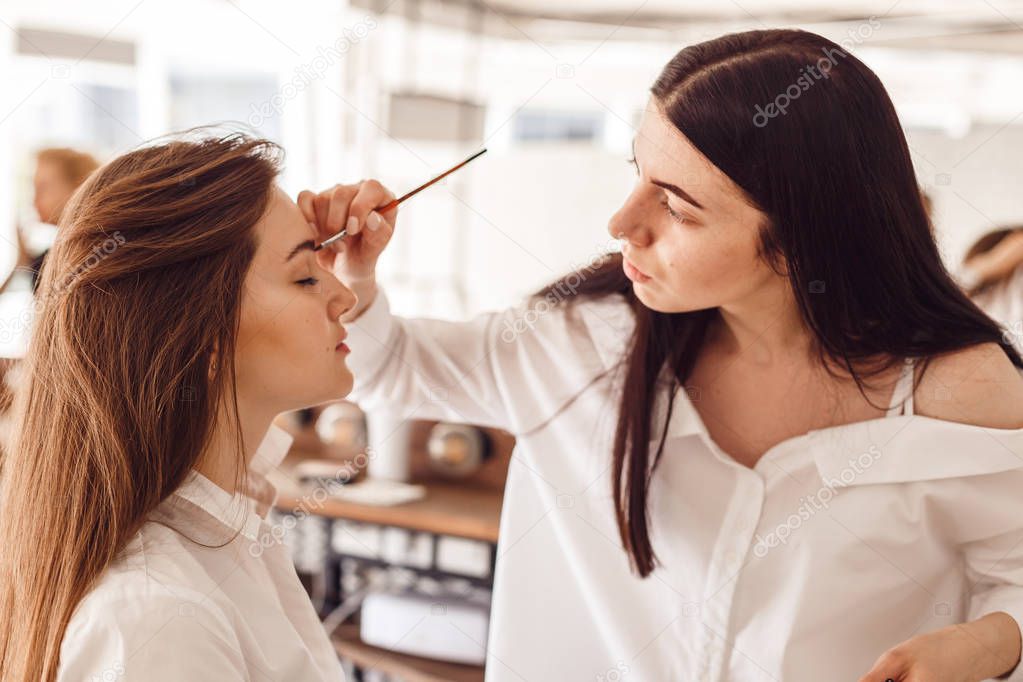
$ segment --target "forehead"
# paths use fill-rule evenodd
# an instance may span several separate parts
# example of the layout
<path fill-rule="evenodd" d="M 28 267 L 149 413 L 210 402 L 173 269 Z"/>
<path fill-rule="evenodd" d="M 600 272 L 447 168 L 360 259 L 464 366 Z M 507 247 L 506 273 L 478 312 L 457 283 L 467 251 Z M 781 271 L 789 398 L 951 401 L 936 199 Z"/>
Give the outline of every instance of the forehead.
<path fill-rule="evenodd" d="M 721 203 L 722 198 L 735 199 L 741 198 L 742 193 L 731 179 L 710 162 L 665 116 L 655 99 L 649 98 L 634 139 L 636 157 L 644 174 L 654 179 L 681 187 L 699 200 L 708 210 Z"/>
<path fill-rule="evenodd" d="M 255 258 L 260 261 L 284 268 L 284 260 L 296 245 L 306 240 L 315 239 L 316 233 L 293 200 L 279 187 L 275 187 L 268 209 L 257 225 L 255 230 L 258 246 Z M 308 251 L 295 256 L 292 262 L 308 257 Z"/>

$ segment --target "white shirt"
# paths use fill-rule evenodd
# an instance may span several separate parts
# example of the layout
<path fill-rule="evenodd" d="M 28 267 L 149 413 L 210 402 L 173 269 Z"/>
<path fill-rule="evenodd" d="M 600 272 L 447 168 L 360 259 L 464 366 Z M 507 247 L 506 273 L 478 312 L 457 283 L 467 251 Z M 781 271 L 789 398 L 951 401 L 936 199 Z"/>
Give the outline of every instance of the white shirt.
<path fill-rule="evenodd" d="M 558 680 L 810 681 L 859 679 L 885 650 L 915 635 L 1003 610 L 1023 623 L 1023 430 L 990 429 L 914 415 L 911 402 L 895 401 L 887 417 L 809 432 L 774 445 L 751 469 L 736 463 L 713 442 L 687 394 L 678 392 L 663 455 L 653 477 L 650 506 L 652 544 L 662 564 L 645 581 L 632 575 L 614 523 L 609 470 L 621 375 L 611 371 L 625 349 L 634 321 L 622 297 L 583 302 L 566 316 L 567 306 L 540 302 L 458 323 L 394 318 L 383 292 L 350 329 L 351 364 L 358 382 L 353 397 L 371 409 L 388 406 L 407 415 L 499 426 L 517 435 L 504 496 L 487 661 L 487 682 Z M 895 398 L 908 394 L 913 372 L 906 371 Z M 663 424 L 665 405 L 662 395 L 655 424 Z M 1023 681 L 1023 666 L 1016 666 L 1011 681 Z"/>
<path fill-rule="evenodd" d="M 256 513 L 254 501 L 239 494 L 233 496 L 194 470 L 183 485 L 162 504 L 74 612 L 62 643 L 58 680 L 73 682 L 118 680 L 155 682 L 206 681 L 339 681 L 345 679 L 339 661 L 298 578 L 286 547 L 276 540 L 281 535 Z M 293 438 L 280 427 L 272 426 L 249 466 L 260 475 L 279 463 L 287 451 Z"/>

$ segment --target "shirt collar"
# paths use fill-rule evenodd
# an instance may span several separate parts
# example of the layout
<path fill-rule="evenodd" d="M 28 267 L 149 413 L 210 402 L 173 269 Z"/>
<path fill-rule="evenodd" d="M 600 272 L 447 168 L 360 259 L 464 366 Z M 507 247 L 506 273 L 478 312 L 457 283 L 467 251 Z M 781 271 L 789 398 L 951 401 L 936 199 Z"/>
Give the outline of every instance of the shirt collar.
<path fill-rule="evenodd" d="M 1023 429 L 999 429 L 943 420 L 915 414 L 873 419 L 811 432 L 814 439 L 813 458 L 823 481 L 834 487 L 867 484 L 935 480 L 998 473 L 1023 467 Z"/>
<path fill-rule="evenodd" d="M 197 471 L 193 469 L 172 496 L 197 506 L 217 521 L 253 541 L 257 540 L 261 517 L 255 512 L 255 501 L 239 492 L 231 494 Z M 264 476 L 273 468 L 279 465 L 289 450 L 294 437 L 278 425 L 272 424 L 250 461 L 249 468 L 255 475 Z"/>
<path fill-rule="evenodd" d="M 886 416 L 813 430 L 785 441 L 802 450 L 809 450 L 820 476 L 828 485 L 835 486 L 932 480 L 997 473 L 1023 467 L 1023 429 L 1000 429 L 949 421 L 916 414 Z M 672 389 L 667 384 L 658 393 L 654 409 L 655 421 L 651 433 L 652 446 L 660 440 L 660 432 L 656 425 L 663 425 L 670 391 L 675 390 L 674 406 L 667 425 L 666 440 L 694 435 L 701 436 L 713 451 L 717 451 L 693 403 L 699 400 L 699 394 L 689 392 L 677 385 Z"/>
<path fill-rule="evenodd" d="M 253 541 L 257 541 L 260 522 L 260 517 L 256 514 L 254 501 L 240 493 L 231 494 L 194 469 L 186 477 L 184 482 L 173 495 L 172 505 L 183 500 L 200 509 L 221 524 Z"/>
<path fill-rule="evenodd" d="M 294 436 L 275 424 L 271 424 L 270 428 L 249 463 L 249 470 L 264 476 L 279 465 L 290 449 Z"/>

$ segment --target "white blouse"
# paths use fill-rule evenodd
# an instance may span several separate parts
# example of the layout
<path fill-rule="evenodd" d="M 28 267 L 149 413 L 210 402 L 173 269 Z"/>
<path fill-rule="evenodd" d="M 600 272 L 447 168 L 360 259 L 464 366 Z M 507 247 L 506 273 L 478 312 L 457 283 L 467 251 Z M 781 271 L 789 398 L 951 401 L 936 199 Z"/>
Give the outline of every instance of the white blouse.
<path fill-rule="evenodd" d="M 1023 623 L 1023 431 L 985 428 L 913 414 L 909 363 L 886 417 L 812 431 L 772 446 L 751 469 L 735 462 L 714 443 L 685 391 L 677 392 L 663 456 L 653 478 L 650 505 L 651 538 L 661 564 L 647 580 L 632 575 L 614 521 L 609 470 L 621 375 L 615 372 L 634 322 L 622 297 L 583 302 L 571 311 L 545 300 L 460 323 L 394 318 L 382 293 L 350 329 L 351 363 L 358 383 L 353 397 L 368 408 L 388 407 L 410 417 L 461 421 L 505 428 L 517 436 L 504 498 L 491 624 L 487 647 L 487 681 L 559 680 L 807 681 L 859 679 L 885 650 L 917 634 L 1004 610 Z M 662 394 L 655 423 L 664 423 L 666 402 Z M 1023 665 L 1009 679 L 1023 682 Z"/>
<path fill-rule="evenodd" d="M 74 612 L 62 643 L 58 680 L 70 682 L 93 680 L 144 680 L 148 682 L 213 681 L 339 681 L 345 679 L 339 661 L 298 578 L 287 548 L 276 540 L 282 536 L 256 513 L 254 501 L 239 494 L 233 496 L 194 470 L 183 485 L 162 504 Z M 260 475 L 280 463 L 291 443 L 292 436 L 274 424 L 249 465 Z"/>

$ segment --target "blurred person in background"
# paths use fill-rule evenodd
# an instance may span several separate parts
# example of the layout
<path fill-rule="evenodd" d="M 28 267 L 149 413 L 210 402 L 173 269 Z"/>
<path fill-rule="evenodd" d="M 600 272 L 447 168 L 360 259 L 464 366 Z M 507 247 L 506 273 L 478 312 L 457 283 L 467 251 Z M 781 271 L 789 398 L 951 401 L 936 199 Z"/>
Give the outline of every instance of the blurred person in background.
<path fill-rule="evenodd" d="M 1023 251 L 1023 225 L 1006 225 L 998 227 L 979 238 L 968 250 L 957 275 L 960 283 L 977 304 L 991 317 L 1006 327 L 1016 346 L 1023 349 L 1023 329 L 1018 328 L 1023 322 Z"/>
<path fill-rule="evenodd" d="M 44 148 L 37 152 L 33 183 L 33 205 L 41 223 L 51 226 L 56 226 L 65 207 L 75 191 L 100 164 L 91 154 L 69 148 Z M 39 275 L 48 250 L 33 254 L 30 249 L 24 228 L 19 224 L 16 228 L 17 252 L 15 268 L 0 287 L 0 294 L 9 288 L 20 270 L 27 270 L 31 280 L 31 287 L 34 292 L 37 288 Z"/>
<path fill-rule="evenodd" d="M 49 237 L 39 232 L 55 233 L 61 213 L 75 191 L 99 165 L 96 159 L 88 153 L 68 148 L 43 148 L 36 153 L 33 181 L 33 203 L 39 222 L 30 226 L 15 224 L 16 256 L 14 267 L 0 286 L 0 294 L 21 291 L 36 292 L 41 270 L 48 252 L 46 248 L 39 252 L 32 252 L 32 242 L 39 242 L 29 237 Z M 12 398 L 13 371 L 22 351 L 11 351 L 8 347 L 0 358 L 0 447 L 5 447 L 9 428 L 7 417 Z M 16 294 L 13 298 L 0 299 L 0 327 L 9 335 L 25 336 L 28 332 L 20 320 L 29 313 L 26 308 L 32 301 Z"/>

